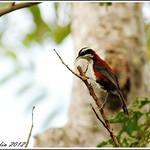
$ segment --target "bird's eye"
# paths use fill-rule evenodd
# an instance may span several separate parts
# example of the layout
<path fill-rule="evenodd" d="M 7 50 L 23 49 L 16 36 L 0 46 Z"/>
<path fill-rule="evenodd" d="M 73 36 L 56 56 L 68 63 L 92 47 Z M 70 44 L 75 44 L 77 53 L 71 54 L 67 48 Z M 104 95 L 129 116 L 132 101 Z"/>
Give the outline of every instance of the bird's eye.
<path fill-rule="evenodd" d="M 85 51 L 81 52 L 83 51 L 79 52 L 79 55 L 82 56 L 86 54 Z"/>

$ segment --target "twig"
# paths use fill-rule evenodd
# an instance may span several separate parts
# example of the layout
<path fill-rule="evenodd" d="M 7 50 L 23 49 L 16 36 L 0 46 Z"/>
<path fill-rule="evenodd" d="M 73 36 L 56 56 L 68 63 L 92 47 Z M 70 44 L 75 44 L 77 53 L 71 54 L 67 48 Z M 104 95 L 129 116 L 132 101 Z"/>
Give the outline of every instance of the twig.
<path fill-rule="evenodd" d="M 40 4 L 42 2 L 23 2 L 25 3 L 21 2 L 19 3 L 12 3 L 12 5 L 11 6 L 4 9 L 1 9 L 0 12 L 0 17 L 4 15 L 13 11 L 28 7 L 30 7 L 34 5 Z"/>
<path fill-rule="evenodd" d="M 88 77 L 84 75 L 85 76 L 81 76 L 76 73 L 71 69 L 70 68 L 63 60 L 56 50 L 54 49 L 53 49 L 56 54 L 59 58 L 61 60 L 62 64 L 64 64 L 69 71 L 73 73 L 71 74 L 75 74 L 74 75 L 82 80 L 83 80 L 92 79 Z M 86 70 L 87 72 L 87 69 Z"/>
<path fill-rule="evenodd" d="M 83 81 L 88 89 L 89 93 L 93 98 L 95 102 L 98 107 L 101 114 L 103 118 L 104 122 L 102 123 L 105 128 L 106 128 L 109 133 L 115 147 L 119 147 L 120 145 L 118 141 L 113 132 L 114 131 L 111 131 L 110 123 L 109 122 L 104 112 L 103 108 L 101 108 L 101 104 L 99 99 L 97 97 L 93 89 L 93 88 L 89 82 L 88 84 L 87 77 L 86 78 L 85 73 L 83 72 L 81 67 L 79 65 L 77 68 L 80 74 L 80 76 L 74 72 L 74 71 L 70 69 L 62 59 L 60 55 L 59 55 L 55 49 L 54 50 L 55 52 L 61 61 L 63 65 L 64 64 L 68 69 L 68 70 L 72 72 L 72 73 Z M 101 118 L 100 121 L 102 121 Z"/>
<path fill-rule="evenodd" d="M 91 103 L 90 105 L 97 118 L 103 125 L 106 129 L 107 127 L 106 125 L 99 116 L 96 111 L 92 105 Z"/>
<path fill-rule="evenodd" d="M 29 143 L 31 136 L 34 125 L 33 122 L 33 115 L 35 114 L 33 114 L 35 107 L 36 106 L 33 106 L 32 111 L 32 123 L 28 137 L 25 147 L 27 147 Z"/>
<path fill-rule="evenodd" d="M 56 54 L 59 58 L 61 60 L 62 64 L 64 64 L 69 71 L 70 71 L 76 76 L 82 80 L 83 80 L 81 76 L 80 76 L 71 69 L 69 68 L 67 64 L 66 64 L 58 53 L 55 49 L 53 49 Z"/>

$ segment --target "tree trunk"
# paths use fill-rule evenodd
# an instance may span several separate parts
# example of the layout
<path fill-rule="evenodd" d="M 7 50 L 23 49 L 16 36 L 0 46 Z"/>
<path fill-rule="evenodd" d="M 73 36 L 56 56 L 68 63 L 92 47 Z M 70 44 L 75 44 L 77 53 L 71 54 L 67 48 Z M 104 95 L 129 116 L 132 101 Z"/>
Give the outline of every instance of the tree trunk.
<path fill-rule="evenodd" d="M 119 82 L 122 89 L 127 100 L 127 103 L 130 103 L 135 97 L 147 94 L 147 88 L 146 83 L 143 76 L 144 68 L 146 60 L 145 54 L 144 25 L 142 16 L 141 5 L 140 3 L 113 3 L 112 6 L 107 7 L 103 6 L 99 6 L 99 3 L 73 3 L 73 20 L 72 27 L 75 49 L 76 50 L 74 56 L 76 57 L 79 50 L 83 47 L 87 46 L 96 50 L 113 68 L 117 68 L 116 72 L 119 78 Z M 109 135 L 105 130 L 100 124 L 97 120 L 90 107 L 89 103 L 93 103 L 92 99 L 89 95 L 88 91 L 84 84 L 78 79 L 75 76 L 74 83 L 72 93 L 72 97 L 70 107 L 68 124 L 64 128 L 56 129 L 49 129 L 42 134 L 35 137 L 35 146 L 86 146 L 86 147 L 90 146 L 94 147 L 101 141 Z M 111 107 L 111 103 L 108 107 L 110 109 L 116 109 Z"/>

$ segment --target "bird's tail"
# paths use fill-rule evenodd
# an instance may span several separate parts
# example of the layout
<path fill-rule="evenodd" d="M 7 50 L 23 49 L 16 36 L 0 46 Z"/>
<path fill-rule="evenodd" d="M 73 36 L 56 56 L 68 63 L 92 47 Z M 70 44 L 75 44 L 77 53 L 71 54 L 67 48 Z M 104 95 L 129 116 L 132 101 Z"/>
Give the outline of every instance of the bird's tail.
<path fill-rule="evenodd" d="M 121 91 L 119 89 L 118 92 L 122 105 L 122 108 L 125 114 L 129 115 L 126 103 L 125 102 L 124 96 L 123 96 Z"/>

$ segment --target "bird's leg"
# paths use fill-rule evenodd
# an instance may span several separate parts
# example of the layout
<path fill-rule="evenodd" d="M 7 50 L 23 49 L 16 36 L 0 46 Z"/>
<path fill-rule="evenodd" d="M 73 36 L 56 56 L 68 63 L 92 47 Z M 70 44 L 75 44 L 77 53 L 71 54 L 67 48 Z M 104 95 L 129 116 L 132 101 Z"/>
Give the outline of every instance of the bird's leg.
<path fill-rule="evenodd" d="M 103 109 L 107 101 L 108 95 L 108 93 L 107 93 L 104 101 L 101 105 L 100 110 Z"/>
<path fill-rule="evenodd" d="M 94 80 L 92 81 L 96 82 L 96 80 L 90 77 L 87 77 L 86 75 L 87 79 Z"/>
<path fill-rule="evenodd" d="M 89 79 L 94 81 L 95 83 L 96 81 L 94 79 L 85 75 L 83 77 L 86 79 L 84 80 L 88 80 Z"/>

